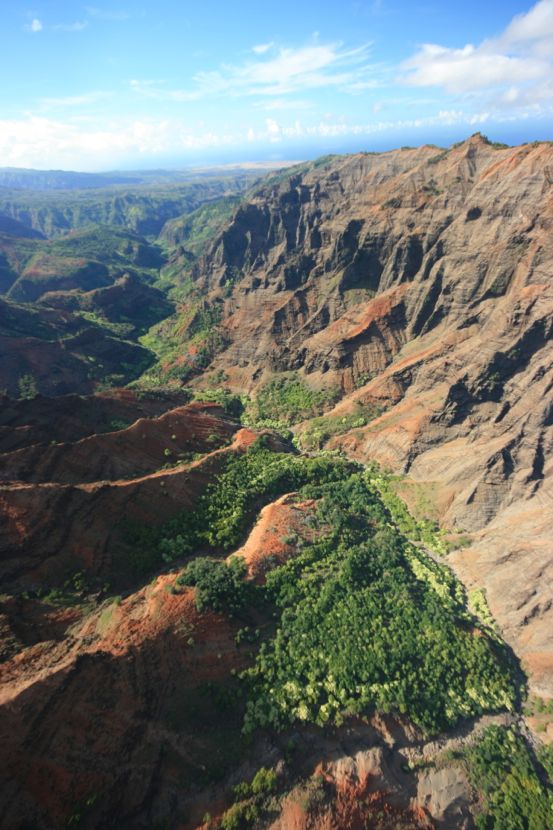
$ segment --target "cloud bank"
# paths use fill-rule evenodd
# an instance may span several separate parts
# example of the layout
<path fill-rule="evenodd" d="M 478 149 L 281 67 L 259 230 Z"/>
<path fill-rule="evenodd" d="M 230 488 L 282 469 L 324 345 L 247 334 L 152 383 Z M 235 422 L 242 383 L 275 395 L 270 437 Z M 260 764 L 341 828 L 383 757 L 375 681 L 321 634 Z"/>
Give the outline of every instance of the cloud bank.
<path fill-rule="evenodd" d="M 403 63 L 400 81 L 410 86 L 443 88 L 446 92 L 464 96 L 487 96 L 489 104 L 497 108 L 529 106 L 537 107 L 546 102 L 553 104 L 553 0 L 541 0 L 525 14 L 517 15 L 501 35 L 476 45 L 467 44 L 461 48 L 450 48 L 435 44 L 425 44 L 410 58 Z"/>

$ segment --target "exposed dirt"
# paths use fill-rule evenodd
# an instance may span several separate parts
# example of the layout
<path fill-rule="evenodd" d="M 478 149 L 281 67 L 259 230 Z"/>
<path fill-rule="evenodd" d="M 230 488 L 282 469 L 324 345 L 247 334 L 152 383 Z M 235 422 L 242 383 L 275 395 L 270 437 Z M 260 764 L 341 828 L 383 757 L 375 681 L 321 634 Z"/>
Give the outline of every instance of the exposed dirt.
<path fill-rule="evenodd" d="M 242 556 L 247 565 L 249 576 L 259 583 L 263 583 L 266 571 L 282 563 L 295 554 L 297 538 L 312 540 L 315 534 L 310 526 L 308 517 L 313 514 L 315 501 L 298 502 L 294 494 L 287 494 L 262 509 L 258 519 L 245 544 L 232 555 Z"/>

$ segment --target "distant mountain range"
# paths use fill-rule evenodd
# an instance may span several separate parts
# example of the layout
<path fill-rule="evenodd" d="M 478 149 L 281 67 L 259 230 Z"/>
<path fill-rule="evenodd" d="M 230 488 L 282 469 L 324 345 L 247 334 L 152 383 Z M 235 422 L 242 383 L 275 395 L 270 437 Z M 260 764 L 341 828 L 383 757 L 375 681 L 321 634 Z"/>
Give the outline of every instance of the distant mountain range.
<path fill-rule="evenodd" d="M 40 170 L 11 167 L 0 167 L 0 188 L 41 191 L 62 190 L 95 189 L 123 185 L 130 185 L 189 182 L 234 173 L 243 174 L 249 172 L 262 175 L 269 170 L 286 166 L 293 162 L 253 162 L 241 164 L 206 167 L 195 167 L 175 170 L 161 169 L 133 171 L 112 171 L 95 173 L 59 170 Z"/>

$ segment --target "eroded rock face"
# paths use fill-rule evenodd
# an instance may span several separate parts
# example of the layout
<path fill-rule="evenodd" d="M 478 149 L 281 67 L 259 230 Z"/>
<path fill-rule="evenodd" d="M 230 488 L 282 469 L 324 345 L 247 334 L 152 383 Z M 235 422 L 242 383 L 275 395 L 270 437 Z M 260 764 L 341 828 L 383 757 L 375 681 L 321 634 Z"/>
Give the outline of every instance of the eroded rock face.
<path fill-rule="evenodd" d="M 269 368 L 304 368 L 308 373 L 336 371 L 342 387 L 348 391 L 365 372 L 379 373 L 405 342 L 434 329 L 447 319 L 447 328 L 458 327 L 496 303 L 488 303 L 528 284 L 541 284 L 540 274 L 548 259 L 547 170 L 552 151 L 545 146 L 495 150 L 477 136 L 438 158 L 434 148 L 342 157 L 271 187 L 264 186 L 251 201 L 240 207 L 233 221 L 214 243 L 197 270 L 199 281 L 216 295 L 221 286 L 234 286 L 224 305 L 225 331 L 232 342 L 220 361 L 230 366 L 247 361 L 250 369 L 267 368 L 267 344 L 271 345 Z M 324 337 L 315 336 L 350 310 L 354 316 Z M 388 301 L 379 298 L 396 288 Z M 378 294 L 375 306 L 369 301 Z"/>
<path fill-rule="evenodd" d="M 174 576 L 164 577 L 123 599 L 68 621 L 65 637 L 43 624 L 29 641 L 29 632 L 17 632 L 23 640 L 17 653 L 2 665 L 2 687 L 0 695 L 2 744 L 11 764 L 3 766 L 0 814 L 3 827 L 16 827 L 26 820 L 51 829 L 63 826 L 77 813 L 84 813 L 86 826 L 148 827 L 160 815 L 182 816 L 186 791 L 202 770 L 202 737 L 196 735 L 184 703 L 198 685 L 227 678 L 231 668 L 242 669 L 245 655 L 238 654 L 234 639 L 237 626 L 221 615 L 205 614 L 200 617 L 194 607 L 192 591 L 171 594 Z M 92 799 L 92 815 L 84 805 Z"/>
<path fill-rule="evenodd" d="M 355 412 L 358 404 L 375 404 L 386 411 L 375 421 L 330 443 L 358 459 L 377 461 L 440 493 L 438 509 L 444 527 L 472 534 L 473 545 L 451 559 L 468 585 L 485 587 L 491 607 L 514 650 L 522 657 L 539 693 L 553 695 L 553 607 L 551 547 L 553 540 L 551 461 L 553 446 L 553 147 L 544 143 L 497 150 L 478 134 L 445 153 L 430 147 L 381 154 L 341 157 L 258 191 L 216 240 L 196 272 L 199 283 L 223 310 L 221 327 L 227 346 L 213 361 L 213 368 L 226 370 L 231 388 L 253 391 L 276 371 L 297 370 L 314 386 L 340 387 L 345 396 L 331 415 Z"/>

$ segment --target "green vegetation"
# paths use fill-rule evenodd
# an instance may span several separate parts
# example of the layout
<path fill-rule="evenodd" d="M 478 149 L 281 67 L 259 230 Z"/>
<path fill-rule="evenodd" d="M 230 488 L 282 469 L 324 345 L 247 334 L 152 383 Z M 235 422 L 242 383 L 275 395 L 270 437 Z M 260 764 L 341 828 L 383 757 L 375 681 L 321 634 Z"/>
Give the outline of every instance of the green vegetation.
<path fill-rule="evenodd" d="M 299 556 L 267 574 L 267 590 L 281 617 L 272 640 L 262 644 L 255 666 L 244 674 L 249 688 L 245 727 L 249 732 L 257 727 L 283 728 L 295 721 L 340 722 L 346 714 L 359 714 L 373 710 L 404 713 L 428 733 L 453 725 L 458 719 L 492 709 L 513 708 L 516 694 L 505 651 L 486 636 L 473 636 L 473 621 L 464 609 L 462 593 L 451 573 L 410 544 L 395 528 L 369 473 L 352 473 L 347 479 L 320 486 L 303 486 L 300 497 L 322 498 L 318 512 L 319 525 L 329 529 L 315 543 L 305 544 Z"/>
<path fill-rule="evenodd" d="M 252 827 L 252 823 L 259 817 L 259 811 L 255 804 L 248 802 L 238 802 L 230 807 L 222 816 L 220 824 L 221 830 L 248 830 Z"/>
<path fill-rule="evenodd" d="M 309 162 L 304 162 L 285 168 L 279 172 L 269 176 L 265 177 L 258 187 L 255 188 L 255 193 L 265 189 L 277 187 L 283 184 L 288 184 L 290 180 L 298 176 L 302 176 L 310 170 L 312 166 Z"/>
<path fill-rule="evenodd" d="M 352 465 L 347 462 L 324 456 L 306 459 L 287 453 L 273 451 L 267 448 L 263 435 L 245 454 L 227 456 L 224 470 L 200 497 L 193 512 L 185 511 L 163 527 L 158 549 L 164 554 L 173 556 L 185 555 L 197 548 L 210 547 L 227 553 L 238 545 L 254 513 L 263 505 L 285 493 L 296 490 L 306 484 L 340 480 L 351 473 Z"/>
<path fill-rule="evenodd" d="M 537 758 L 544 770 L 550 783 L 553 783 L 553 744 L 549 744 L 540 746 L 537 752 Z"/>
<path fill-rule="evenodd" d="M 114 337 L 111 329 L 100 323 L 85 320 L 79 315 L 24 303 L 17 303 L 0 298 L 0 334 L 9 338 L 29 338 L 29 359 L 22 353 L 19 365 L 22 376 L 27 378 L 33 374 L 37 391 L 47 394 L 65 394 L 69 384 L 82 391 L 100 386 L 123 385 L 144 372 L 155 358 L 151 352 L 128 340 Z M 12 361 L 5 361 L 0 367 L 0 386 L 6 387 L 10 395 L 21 394 L 18 384 L 22 378 L 14 374 Z M 35 392 L 26 378 L 23 393 Z M 38 354 L 42 353 L 42 360 L 38 361 L 32 358 L 31 347 Z M 53 364 L 57 366 L 57 372 L 50 371 Z"/>
<path fill-rule="evenodd" d="M 66 574 L 63 584 L 57 587 L 51 587 L 45 586 L 35 590 L 26 591 L 19 594 L 22 599 L 35 600 L 56 607 L 71 607 L 87 605 L 90 601 L 90 594 L 97 592 L 106 593 L 109 589 L 109 584 L 102 581 L 98 578 L 93 578 L 80 571 Z"/>
<path fill-rule="evenodd" d="M 485 135 L 478 131 L 469 137 L 471 138 L 480 137 L 483 142 L 488 145 L 495 149 L 508 149 L 510 145 L 500 142 L 493 142 Z M 459 141 L 451 145 L 451 148 L 454 149 L 459 147 L 466 143 L 466 138 L 465 140 Z"/>
<path fill-rule="evenodd" d="M 488 605 L 485 589 L 476 589 L 468 593 L 468 606 L 472 613 L 480 620 L 482 624 L 486 626 L 494 632 L 496 629 L 496 624 Z"/>
<path fill-rule="evenodd" d="M 193 511 L 185 510 L 161 528 L 154 528 L 134 524 L 126 526 L 126 537 L 133 554 L 121 560 L 119 568 L 131 570 L 134 576 L 146 574 L 163 562 L 170 562 L 189 555 L 196 550 L 212 548 L 219 552 L 228 553 L 239 544 L 249 523 L 257 510 L 269 502 L 308 483 L 321 483 L 325 481 L 335 481 L 348 476 L 353 468 L 352 464 L 343 460 L 324 456 L 306 459 L 289 453 L 274 452 L 267 447 L 265 437 L 261 436 L 244 454 L 229 454 L 223 461 L 224 467 L 220 474 L 206 489 L 196 503 Z"/>
<path fill-rule="evenodd" d="M 197 558 L 188 564 L 177 580 L 177 585 L 196 586 L 195 598 L 196 606 L 200 612 L 208 608 L 213 610 L 238 616 L 243 613 L 247 607 L 255 602 L 256 586 L 245 579 L 246 571 L 246 566 L 242 558 L 234 557 L 228 562 L 219 562 L 206 558 Z"/>
<path fill-rule="evenodd" d="M 225 389 L 202 389 L 194 391 L 193 400 L 203 402 L 210 402 L 219 404 L 224 409 L 225 413 L 232 418 L 239 419 L 244 411 L 244 403 L 242 397 L 234 394 Z"/>
<path fill-rule="evenodd" d="M 94 188 L 65 191 L 28 191 L 3 189 L 0 205 L 0 211 L 16 219 L 31 221 L 33 227 L 49 237 L 57 236 L 73 229 L 82 228 L 95 224 L 101 224 L 125 228 L 146 236 L 156 236 L 167 221 L 195 210 L 208 201 L 224 196 L 242 193 L 259 178 L 259 171 L 241 171 L 229 173 L 216 171 L 209 174 L 199 172 L 182 174 L 187 181 L 178 182 L 172 181 L 157 181 L 136 185 L 125 184 L 103 188 Z"/>
<path fill-rule="evenodd" d="M 126 264 L 154 268 L 158 268 L 165 261 L 158 247 L 153 243 L 146 242 L 144 238 L 126 229 L 119 229 L 101 224 L 95 224 L 82 229 L 74 230 L 68 234 L 49 241 L 46 246 L 49 253 L 54 256 L 84 258 L 94 260 L 99 260 L 107 264 L 120 266 Z"/>
<path fill-rule="evenodd" d="M 298 434 L 298 442 L 301 448 L 305 450 L 321 449 L 330 438 L 337 435 L 341 435 L 353 429 L 361 428 L 380 415 L 382 410 L 377 407 L 359 407 L 357 412 L 344 415 L 330 415 L 317 417 L 310 420 L 306 428 Z"/>
<path fill-rule="evenodd" d="M 36 380 L 32 374 L 24 374 L 19 379 L 18 383 L 19 399 L 34 399 L 38 394 L 38 389 Z"/>
<path fill-rule="evenodd" d="M 438 187 L 437 183 L 432 177 L 427 183 L 423 184 L 421 190 L 425 193 L 429 195 L 438 195 L 444 191 Z"/>
<path fill-rule="evenodd" d="M 466 760 L 472 785 L 481 796 L 481 806 L 475 818 L 476 830 L 545 830 L 553 825 L 553 796 L 540 780 L 535 763 L 522 737 L 512 729 L 491 725 L 477 743 L 466 752 Z"/>
<path fill-rule="evenodd" d="M 277 782 L 277 775 L 273 770 L 262 767 L 256 773 L 250 784 L 243 782 L 235 787 L 233 791 L 235 802 L 225 812 L 222 817 L 220 827 L 224 830 L 249 830 L 254 822 L 260 817 L 265 810 L 267 797 L 276 790 Z"/>
<path fill-rule="evenodd" d="M 142 384 L 157 386 L 168 381 L 186 382 L 190 377 L 207 367 L 213 358 L 225 345 L 223 337 L 218 327 L 221 317 L 221 309 L 216 305 L 209 305 L 206 301 L 201 299 L 192 291 L 185 306 L 178 312 L 151 329 L 147 334 L 140 338 L 140 342 L 157 355 L 157 362 L 141 379 Z"/>
<path fill-rule="evenodd" d="M 251 422 L 257 425 L 276 420 L 289 425 L 320 414 L 323 410 L 333 404 L 339 397 L 338 391 L 325 389 L 320 390 L 312 389 L 296 373 L 288 373 L 272 379 L 262 386 L 257 393 L 256 397 L 249 408 L 247 415 Z"/>
<path fill-rule="evenodd" d="M 279 730 L 297 721 L 340 723 L 346 715 L 378 711 L 403 713 L 428 733 L 452 726 L 459 718 L 514 706 L 517 693 L 507 652 L 498 640 L 489 636 L 467 610 L 464 593 L 451 572 L 410 541 L 421 529 L 389 486 L 389 477 L 373 469 L 365 471 L 337 456 L 323 455 L 308 458 L 270 450 L 262 437 L 246 453 L 229 455 L 220 474 L 206 489 L 192 511 L 185 511 L 158 531 L 147 529 L 149 546 L 142 547 L 169 561 L 202 548 L 225 554 L 237 546 L 258 509 L 286 492 L 298 492 L 298 499 L 312 498 L 318 500 L 315 541 L 294 539 L 297 555 L 285 564 L 269 570 L 264 588 L 254 587 L 245 580 L 245 565 L 238 557 L 225 564 L 204 556 L 189 563 L 177 583 L 196 586 L 197 606 L 246 617 L 253 604 L 262 616 L 273 606 L 276 632 L 262 643 L 254 666 L 243 674 L 246 691 L 245 732 L 264 726 Z"/>
<path fill-rule="evenodd" d="M 544 733 L 549 731 L 551 725 L 553 725 L 553 699 L 544 699 L 534 694 L 529 697 L 524 706 L 524 714 L 528 717 L 532 718 L 532 726 L 535 732 L 540 733 Z M 553 762 L 553 746 L 549 748 L 551 752 L 550 761 Z M 549 770 L 549 775 L 553 780 L 553 770 Z M 543 757 L 547 758 L 547 751 Z"/>
<path fill-rule="evenodd" d="M 371 483 L 377 490 L 383 502 L 389 511 L 395 523 L 401 532 L 411 540 L 424 543 L 430 550 L 441 555 L 448 553 L 448 544 L 438 526 L 434 520 L 422 518 L 417 520 L 408 510 L 404 501 L 397 493 L 397 484 L 403 482 L 403 477 L 384 473 L 375 466 L 369 468 L 371 477 Z"/>
<path fill-rule="evenodd" d="M 243 782 L 234 787 L 233 791 L 235 796 L 242 799 L 259 795 L 267 795 L 271 793 L 276 789 L 277 783 L 277 775 L 274 770 L 261 767 L 256 773 L 254 777 L 250 783 Z"/>
<path fill-rule="evenodd" d="M 531 715 L 543 714 L 548 715 L 553 715 L 553 699 L 546 700 L 536 695 L 531 695 L 528 700 L 524 710 L 526 714 Z"/>
<path fill-rule="evenodd" d="M 428 164 L 432 164 L 430 165 L 436 164 L 443 160 L 443 159 L 447 157 L 448 153 L 448 149 L 442 151 L 428 159 Z"/>
<path fill-rule="evenodd" d="M 6 255 L 17 275 L 9 291 L 11 299 L 31 302 L 39 300 L 46 292 L 77 290 L 86 292 L 109 286 L 124 273 L 131 274 L 145 285 L 152 283 L 158 276 L 159 269 L 165 261 L 160 247 L 129 231 L 94 225 L 53 240 L 33 240 L 33 247 L 20 263 L 17 259 L 14 243 L 4 246 Z M 69 308 L 76 309 L 79 297 L 72 296 L 65 298 Z M 161 296 L 159 301 L 166 302 Z"/>
<path fill-rule="evenodd" d="M 200 255 L 208 243 L 222 226 L 230 217 L 241 201 L 240 196 L 227 196 L 206 203 L 193 212 L 186 214 L 168 222 L 164 227 L 161 236 L 161 241 L 169 245 L 182 245 L 190 252 L 196 256 Z"/>

